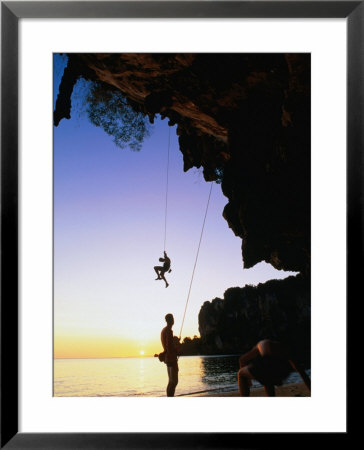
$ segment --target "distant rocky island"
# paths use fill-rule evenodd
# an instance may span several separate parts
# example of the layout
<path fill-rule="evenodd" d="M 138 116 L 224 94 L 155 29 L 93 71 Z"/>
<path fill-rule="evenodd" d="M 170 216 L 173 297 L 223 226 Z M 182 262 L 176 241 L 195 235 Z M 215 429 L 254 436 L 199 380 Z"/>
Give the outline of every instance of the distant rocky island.
<path fill-rule="evenodd" d="M 219 298 L 204 302 L 198 315 L 200 337 L 184 338 L 182 346 L 183 355 L 214 354 L 241 354 L 248 350 L 260 340 L 267 338 L 271 339 L 284 340 L 292 345 L 296 358 L 307 367 L 310 367 L 310 336 L 311 332 L 310 319 L 311 315 L 310 292 L 310 284 L 305 276 L 298 275 L 289 277 L 283 280 L 272 280 L 256 286 L 233 287 L 226 290 L 223 299 Z"/>

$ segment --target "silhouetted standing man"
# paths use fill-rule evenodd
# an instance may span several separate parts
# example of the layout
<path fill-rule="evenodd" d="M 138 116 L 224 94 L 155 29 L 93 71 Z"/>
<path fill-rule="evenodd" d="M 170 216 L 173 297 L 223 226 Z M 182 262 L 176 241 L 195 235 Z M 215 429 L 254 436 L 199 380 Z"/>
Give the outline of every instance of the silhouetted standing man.
<path fill-rule="evenodd" d="M 167 314 L 165 318 L 167 325 L 161 332 L 161 341 L 163 348 L 165 352 L 165 357 L 164 361 L 167 366 L 168 380 L 169 380 L 166 392 L 168 397 L 174 397 L 175 389 L 178 383 L 178 371 L 179 371 L 177 358 L 178 354 L 175 342 L 178 338 L 173 336 L 172 328 L 174 323 L 174 318 L 172 314 Z"/>

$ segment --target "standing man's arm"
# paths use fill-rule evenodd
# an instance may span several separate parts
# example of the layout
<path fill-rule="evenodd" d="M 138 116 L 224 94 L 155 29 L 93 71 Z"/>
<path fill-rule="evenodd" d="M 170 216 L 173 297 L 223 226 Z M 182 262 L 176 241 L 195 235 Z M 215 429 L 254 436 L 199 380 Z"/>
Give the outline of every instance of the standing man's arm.
<path fill-rule="evenodd" d="M 173 338 L 173 334 L 172 330 L 168 330 L 166 336 L 166 349 L 165 349 L 168 354 L 169 354 L 173 353 L 174 349 Z"/>

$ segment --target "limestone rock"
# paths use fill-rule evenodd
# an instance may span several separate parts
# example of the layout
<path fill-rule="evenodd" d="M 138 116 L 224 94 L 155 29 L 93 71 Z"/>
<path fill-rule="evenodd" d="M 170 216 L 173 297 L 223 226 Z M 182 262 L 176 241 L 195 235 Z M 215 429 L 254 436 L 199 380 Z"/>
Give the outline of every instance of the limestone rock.
<path fill-rule="evenodd" d="M 310 285 L 302 275 L 281 280 L 272 280 L 254 287 L 250 286 L 229 288 L 225 291 L 223 299 L 216 298 L 211 301 L 204 302 L 199 313 L 199 330 L 201 337 L 201 348 L 203 352 L 212 354 L 217 353 L 235 353 L 242 354 L 250 349 L 260 340 L 264 339 L 283 340 L 291 345 L 295 352 L 295 356 L 307 366 L 310 366 Z"/>

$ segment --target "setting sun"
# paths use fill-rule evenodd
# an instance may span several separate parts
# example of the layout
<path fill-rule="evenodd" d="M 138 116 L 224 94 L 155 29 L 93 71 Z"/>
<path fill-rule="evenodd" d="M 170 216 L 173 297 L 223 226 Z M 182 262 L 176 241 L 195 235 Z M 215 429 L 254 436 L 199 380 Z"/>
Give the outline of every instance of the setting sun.
<path fill-rule="evenodd" d="M 140 353 L 141 356 L 144 356 L 145 353 L 144 350 L 141 350 Z"/>

